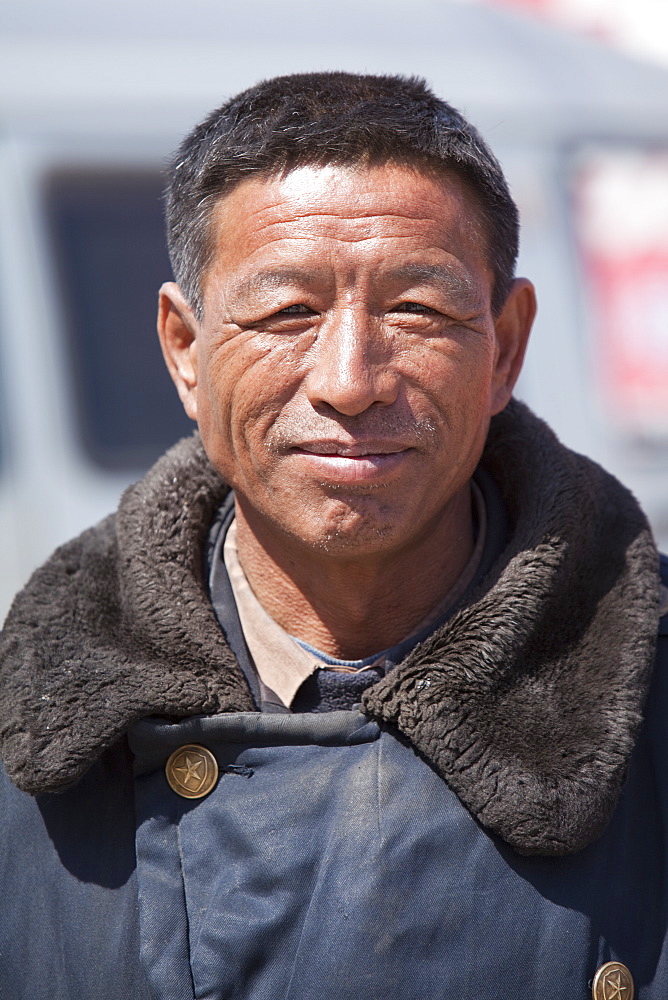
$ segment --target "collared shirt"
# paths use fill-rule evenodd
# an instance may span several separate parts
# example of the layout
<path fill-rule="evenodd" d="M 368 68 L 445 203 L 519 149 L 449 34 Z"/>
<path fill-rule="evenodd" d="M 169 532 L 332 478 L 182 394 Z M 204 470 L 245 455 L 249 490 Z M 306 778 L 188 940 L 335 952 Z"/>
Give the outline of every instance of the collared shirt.
<path fill-rule="evenodd" d="M 261 683 L 265 700 L 274 693 L 285 707 L 290 707 L 297 692 L 305 680 L 319 668 L 346 673 L 357 673 L 392 660 L 395 648 L 432 627 L 457 603 L 471 583 L 480 564 L 485 543 L 487 517 L 483 496 L 477 485 L 472 483 L 472 495 L 477 533 L 474 549 L 466 565 L 454 584 L 437 604 L 411 631 L 401 642 L 362 660 L 354 661 L 340 660 L 326 655 L 291 636 L 265 610 L 250 586 L 238 558 L 236 520 L 232 521 L 226 535 L 223 550 L 225 563 L 246 642 Z"/>

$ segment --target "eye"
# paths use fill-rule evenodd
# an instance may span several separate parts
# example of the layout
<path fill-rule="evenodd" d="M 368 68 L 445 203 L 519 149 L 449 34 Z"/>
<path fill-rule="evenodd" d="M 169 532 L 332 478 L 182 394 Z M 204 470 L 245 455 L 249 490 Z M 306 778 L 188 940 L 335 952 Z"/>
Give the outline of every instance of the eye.
<path fill-rule="evenodd" d="M 433 314 L 437 311 L 423 304 L 409 301 L 400 303 L 392 307 L 391 312 L 395 312 L 421 314 Z"/>
<path fill-rule="evenodd" d="M 285 315 L 306 315 L 313 314 L 313 310 L 303 304 L 299 303 L 287 307 L 274 314 L 278 316 Z"/>

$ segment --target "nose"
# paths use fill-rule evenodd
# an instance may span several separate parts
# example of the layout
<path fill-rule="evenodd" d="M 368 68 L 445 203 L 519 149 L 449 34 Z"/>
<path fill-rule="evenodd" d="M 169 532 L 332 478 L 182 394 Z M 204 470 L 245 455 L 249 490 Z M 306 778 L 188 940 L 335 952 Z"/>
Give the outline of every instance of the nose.
<path fill-rule="evenodd" d="M 382 332 L 376 329 L 373 318 L 352 307 L 330 317 L 321 327 L 312 349 L 312 363 L 305 381 L 306 395 L 314 409 L 327 405 L 344 415 L 353 416 L 361 413 L 376 403 L 388 406 L 398 398 L 399 379 L 389 363 L 391 352 L 387 344 L 383 343 Z"/>

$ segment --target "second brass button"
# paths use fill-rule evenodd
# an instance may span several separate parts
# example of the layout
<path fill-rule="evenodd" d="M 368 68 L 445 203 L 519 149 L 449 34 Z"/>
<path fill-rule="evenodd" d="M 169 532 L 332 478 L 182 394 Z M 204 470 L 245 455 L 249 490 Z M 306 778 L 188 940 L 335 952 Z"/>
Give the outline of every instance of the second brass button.
<path fill-rule="evenodd" d="M 171 788 L 179 795 L 185 798 L 194 799 L 203 797 L 210 793 L 217 783 L 218 777 L 218 766 L 214 755 L 206 747 L 195 744 L 187 744 L 174 751 L 167 760 L 165 767 L 166 778 Z"/>
<path fill-rule="evenodd" d="M 604 964 L 598 969 L 592 985 L 592 994 L 593 1000 L 633 1000 L 634 994 L 634 983 L 629 969 L 620 962 L 611 961 Z"/>

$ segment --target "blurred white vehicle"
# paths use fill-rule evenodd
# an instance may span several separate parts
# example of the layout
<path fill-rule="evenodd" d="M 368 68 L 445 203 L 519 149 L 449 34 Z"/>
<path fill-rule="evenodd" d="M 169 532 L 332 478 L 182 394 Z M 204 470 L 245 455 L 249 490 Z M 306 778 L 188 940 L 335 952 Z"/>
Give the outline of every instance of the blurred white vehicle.
<path fill-rule="evenodd" d="M 665 547 L 668 535 L 668 73 L 493 8 L 429 2 L 247 3 L 237 9 L 201 0 L 189 4 L 186 23 L 181 3 L 92 5 L 76 0 L 8 0 L 0 54 L 0 619 L 16 589 L 55 546 L 114 509 L 119 492 L 189 427 L 162 365 L 154 331 L 156 290 L 171 275 L 164 247 L 160 200 L 162 164 L 184 133 L 216 104 L 264 76 L 323 68 L 420 75 L 479 126 L 502 162 L 523 216 L 520 271 L 537 283 L 540 311 L 519 394 L 554 427 L 567 444 L 598 459 L 632 488 L 643 502 Z"/>

